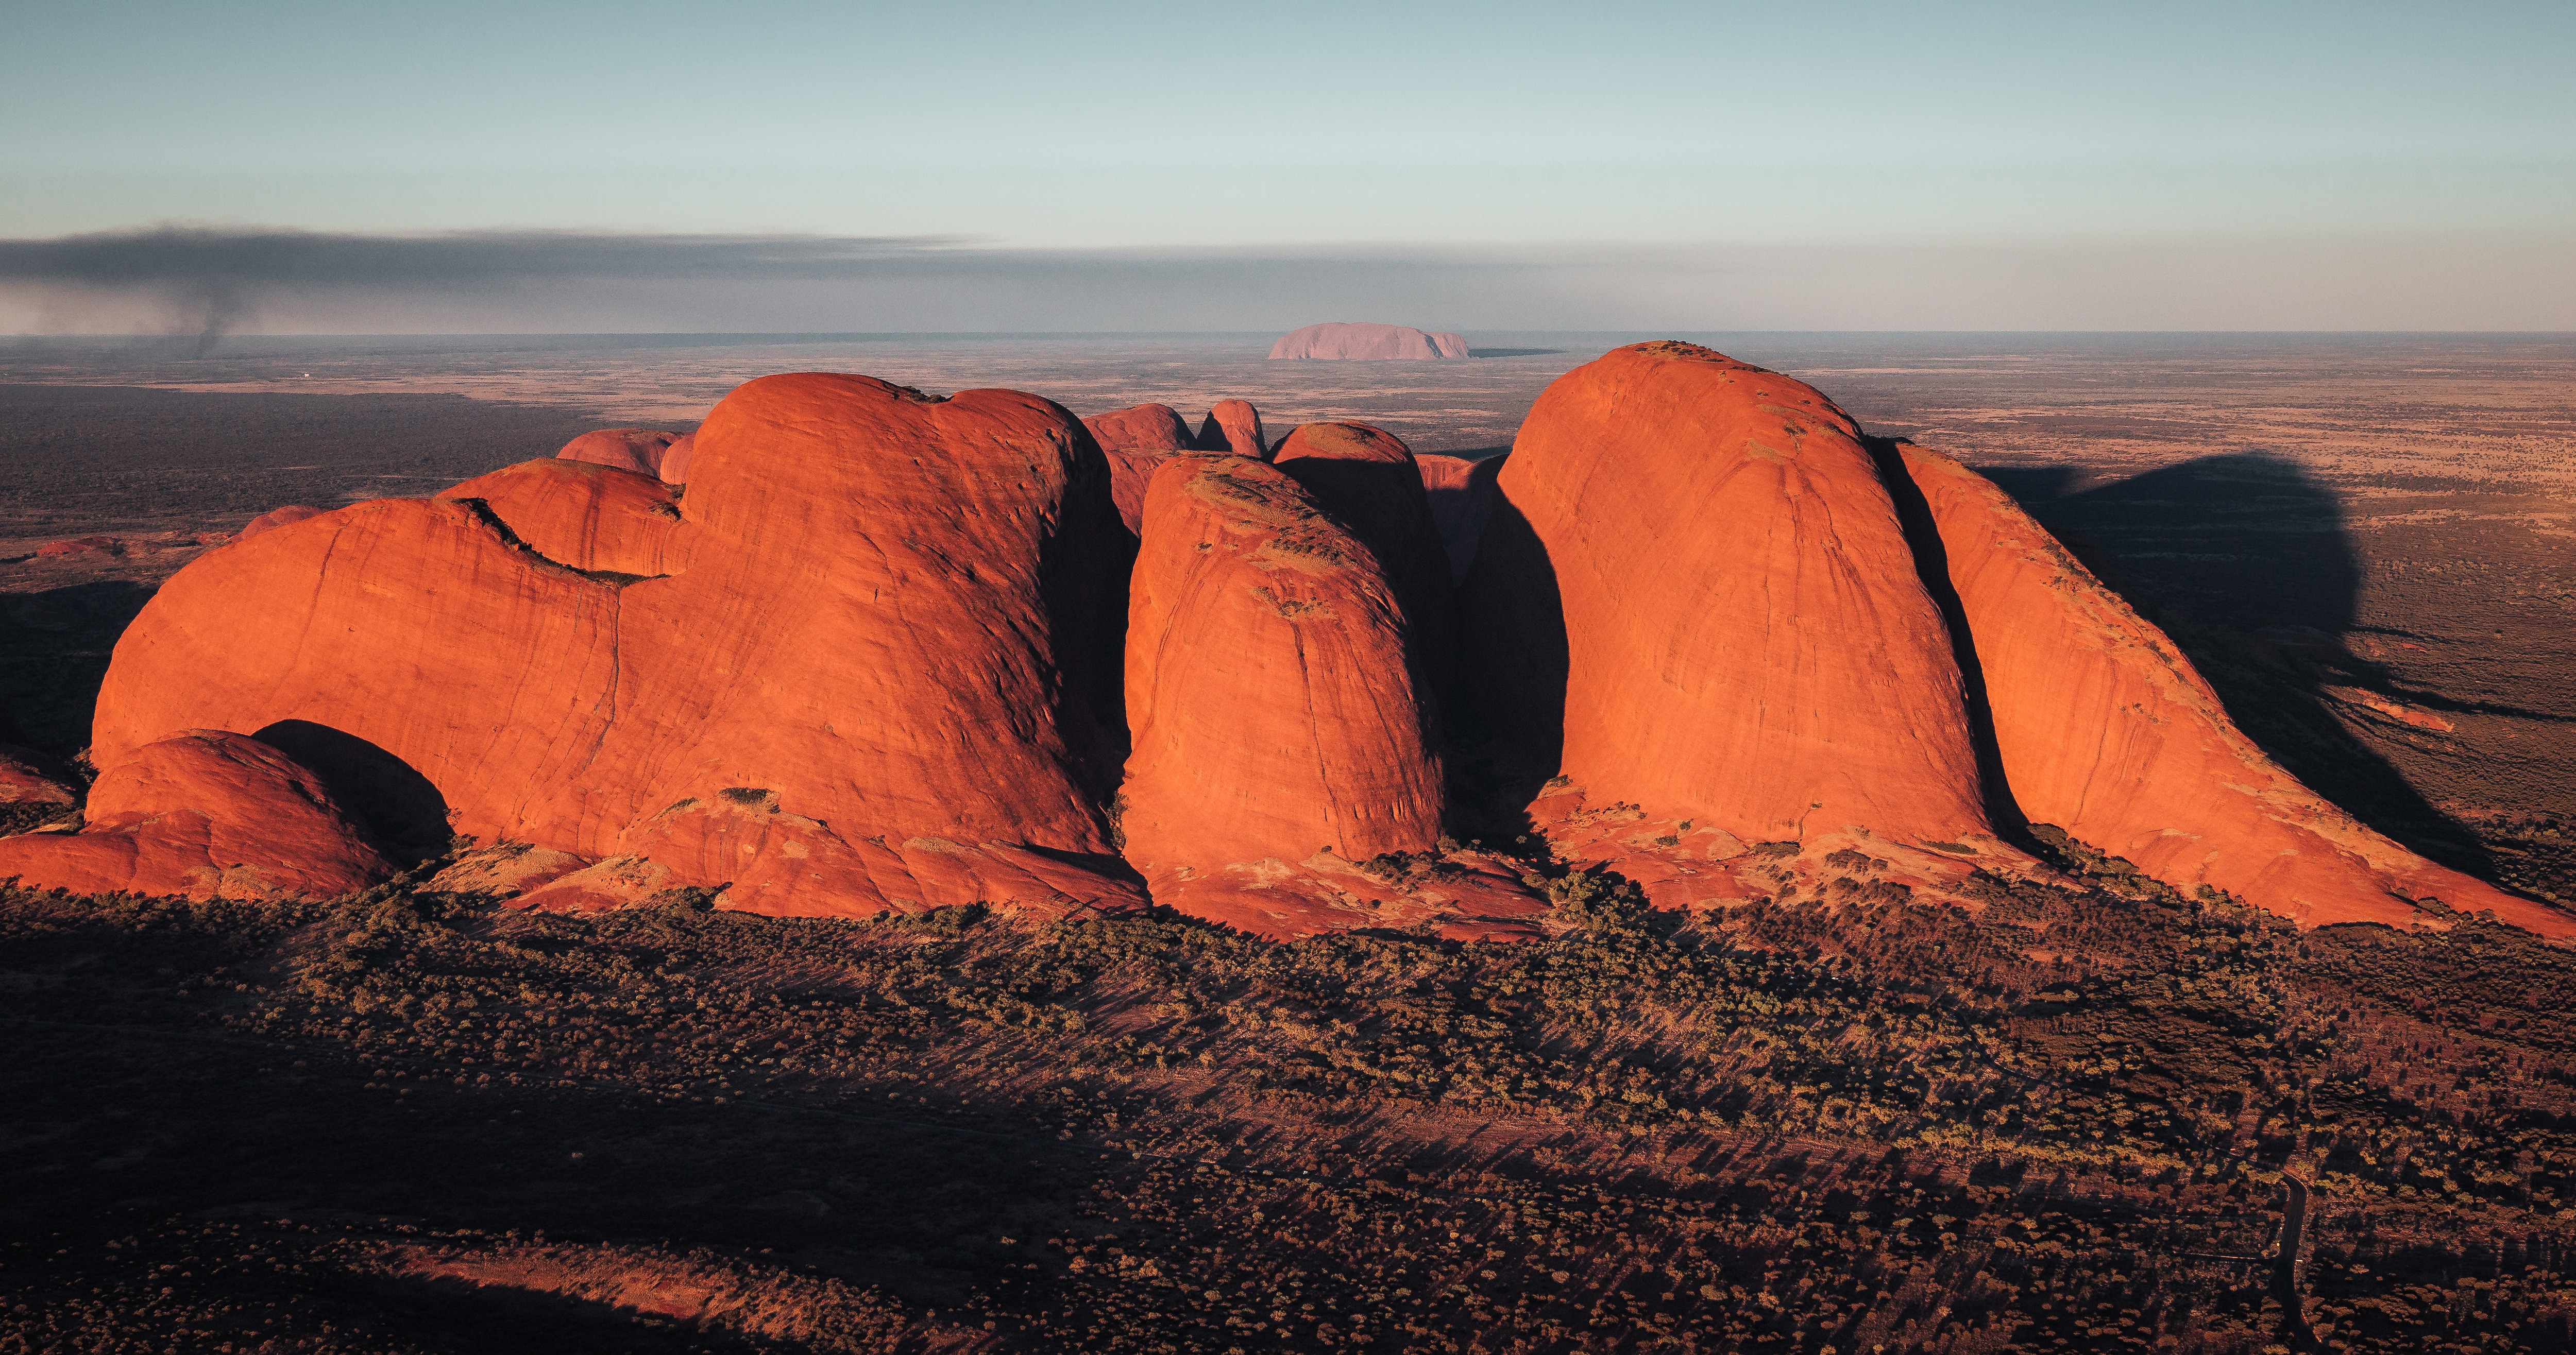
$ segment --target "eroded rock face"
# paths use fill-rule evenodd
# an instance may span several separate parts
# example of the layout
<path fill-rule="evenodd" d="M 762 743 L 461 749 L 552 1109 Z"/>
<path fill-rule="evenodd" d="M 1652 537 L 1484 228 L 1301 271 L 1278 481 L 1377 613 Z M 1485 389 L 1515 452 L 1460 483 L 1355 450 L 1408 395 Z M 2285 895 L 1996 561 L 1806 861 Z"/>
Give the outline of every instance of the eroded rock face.
<path fill-rule="evenodd" d="M 521 542 L 546 559 L 575 569 L 648 577 L 670 573 L 678 564 L 673 550 L 683 522 L 672 486 L 656 478 L 599 464 L 557 458 L 524 462 L 465 482 L 435 496 L 445 502 L 480 503 Z"/>
<path fill-rule="evenodd" d="M 1270 453 L 1258 409 L 1246 400 L 1228 399 L 1216 403 L 1202 424 L 1194 443 L 1195 450 L 1267 459 Z"/>
<path fill-rule="evenodd" d="M 1247 457 L 1179 458 L 1158 471 L 1149 492 L 1143 542 L 1132 585 L 1126 655 L 1128 716 L 1134 744 L 1122 793 L 1126 855 L 1148 879 L 1157 901 L 1262 935 L 1283 936 L 1422 920 L 1429 905 L 1391 892 L 1360 875 L 1356 866 L 1387 853 L 1428 851 L 1439 841 L 1443 803 L 1441 764 L 1425 733 L 1429 698 L 1394 585 L 1377 557 L 1284 471 Z"/>
<path fill-rule="evenodd" d="M 1557 380 L 1535 404 L 1496 483 L 1500 493 L 1464 592 L 1471 646 L 1463 682 L 1524 779 L 1560 773 L 1600 803 L 1618 799 L 1753 843 L 1857 827 L 1889 835 L 1947 840 L 1988 830 L 1960 677 L 1942 616 L 1920 580 L 1891 496 L 1852 422 L 1810 387 L 1689 344 L 1656 343 L 1622 348 Z"/>
<path fill-rule="evenodd" d="M 1433 692 L 1445 694 L 1455 676 L 1457 642 L 1451 603 L 1453 588 L 1447 559 L 1414 456 L 1400 439 L 1371 425 L 1327 421 L 1297 427 L 1276 449 L 1274 463 L 1359 538 L 1385 569 L 1405 615 L 1413 649 Z"/>
<path fill-rule="evenodd" d="M 253 900 L 332 896 L 364 888 L 389 874 L 391 869 L 314 775 L 284 754 L 244 735 L 195 729 L 135 750 L 102 775 L 89 791 L 85 826 L 76 834 L 40 833 L 0 839 L 0 879 L 16 875 L 28 886 L 72 891 Z"/>
<path fill-rule="evenodd" d="M 659 818 L 682 802 L 763 793 L 843 844 L 937 838 L 1026 874 L 1010 853 L 1033 850 L 1065 865 L 1043 900 L 939 893 L 983 886 L 976 871 L 938 873 L 905 898 L 805 897 L 794 869 L 739 854 L 676 883 L 703 888 L 763 878 L 763 910 L 847 912 L 971 902 L 1047 904 L 1060 895 L 1107 907 L 1137 897 L 1110 851 L 1101 815 L 1123 751 L 1116 689 L 1123 560 L 1105 466 L 1073 417 L 1037 396 L 982 390 L 942 401 L 865 377 L 807 374 L 746 383 L 698 431 L 682 517 L 657 550 L 666 578 L 574 569 L 529 547 L 489 508 L 452 500 L 373 501 L 212 553 L 173 576 L 121 640 L 99 703 L 94 757 L 111 767 L 175 728 L 309 722 L 375 746 L 433 782 L 461 832 L 598 858 L 620 854 L 636 825 L 661 821 L 667 860 L 710 860 L 682 841 L 692 826 Z M 635 548 L 606 529 L 625 516 L 602 510 L 592 551 Z M 589 492 L 557 470 L 512 478 Z"/>
<path fill-rule="evenodd" d="M 1279 338 L 1268 356 L 1272 359 L 1364 360 L 1414 360 L 1465 359 L 1472 355 L 1463 337 L 1449 332 L 1426 332 L 1409 327 L 1368 322 L 1331 322 L 1303 327 Z"/>
<path fill-rule="evenodd" d="M 2501 892 L 2422 858 L 2354 820 L 2281 770 L 2233 725 L 2216 695 L 2171 640 L 2096 579 L 1992 482 L 1935 451 L 1902 443 L 1896 448 L 1937 529 L 1937 549 L 1971 635 L 2005 779 L 2020 813 L 2129 860 L 2157 878 L 2181 888 L 2208 883 L 2310 926 L 2359 921 L 2410 927 L 2441 916 L 2406 901 L 2435 897 L 2451 911 L 2491 910 L 2501 919 L 2547 936 L 2576 935 L 2576 917 Z"/>
<path fill-rule="evenodd" d="M 1113 501 L 1122 524 L 1131 537 L 1141 535 L 1146 492 L 1156 470 L 1172 458 L 1172 454 L 1145 452 L 1106 452 L 1105 456 L 1109 467 Z"/>
<path fill-rule="evenodd" d="M 1192 442 L 1188 428 L 1176 411 L 1168 406 L 1156 403 L 1147 403 L 1083 419 L 1104 452 L 1173 453 L 1192 449 Z"/>
<path fill-rule="evenodd" d="M 1497 496 L 1495 484 L 1505 458 L 1495 457 L 1472 461 L 1456 457 L 1432 454 L 1418 454 L 1416 460 L 1432 516 L 1440 537 L 1454 585 L 1464 584 Z"/>
<path fill-rule="evenodd" d="M 681 436 L 661 429 L 619 428 L 586 433 L 568 442 L 556 455 L 560 459 L 601 465 L 659 479 L 667 451 Z"/>

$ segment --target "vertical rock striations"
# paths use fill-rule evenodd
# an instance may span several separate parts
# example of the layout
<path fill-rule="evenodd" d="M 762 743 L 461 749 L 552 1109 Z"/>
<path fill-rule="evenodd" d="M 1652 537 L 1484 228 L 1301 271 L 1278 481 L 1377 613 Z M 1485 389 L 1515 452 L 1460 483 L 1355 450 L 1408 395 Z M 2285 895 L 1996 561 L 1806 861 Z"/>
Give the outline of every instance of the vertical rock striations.
<path fill-rule="evenodd" d="M 1600 799 L 1615 797 L 1752 842 L 1851 829 L 1946 840 L 1988 830 L 1960 679 L 1943 619 L 1921 582 L 1890 496 L 1850 420 L 1810 387 L 1695 346 L 1668 342 L 1621 348 L 1555 382 L 1534 406 L 1497 481 L 1500 493 L 1464 593 L 1470 644 L 1465 686 L 1480 695 L 1484 723 L 1526 779 L 1562 773 Z"/>
<path fill-rule="evenodd" d="M 1132 584 L 1126 655 L 1127 706 L 1133 746 L 1122 794 L 1126 857 L 1146 875 L 1158 901 L 1264 935 L 1290 935 L 1398 920 L 1335 884 L 1367 888 L 1351 866 L 1384 853 L 1430 850 L 1442 830 L 1442 767 L 1423 730 L 1427 699 L 1403 606 L 1380 560 L 1283 471 L 1246 457 L 1179 459 L 1156 473 L 1145 510 L 1146 529 Z"/>

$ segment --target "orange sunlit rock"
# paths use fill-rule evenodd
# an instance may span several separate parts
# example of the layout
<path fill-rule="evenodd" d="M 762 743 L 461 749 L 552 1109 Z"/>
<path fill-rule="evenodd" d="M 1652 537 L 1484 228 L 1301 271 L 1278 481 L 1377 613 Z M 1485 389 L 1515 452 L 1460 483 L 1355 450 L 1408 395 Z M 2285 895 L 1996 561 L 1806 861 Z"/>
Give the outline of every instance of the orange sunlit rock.
<path fill-rule="evenodd" d="M 1173 453 L 1192 449 L 1192 441 L 1188 428 L 1176 411 L 1168 406 L 1156 403 L 1147 403 L 1087 418 L 1082 421 L 1105 451 L 1118 452 Z"/>
<path fill-rule="evenodd" d="M 1456 667 L 1449 564 L 1414 456 L 1399 438 L 1369 425 L 1343 422 L 1303 424 L 1278 446 L 1273 462 L 1360 539 L 1385 569 L 1404 612 L 1415 653 L 1434 692 L 1447 692 Z"/>
<path fill-rule="evenodd" d="M 254 900 L 331 896 L 366 887 L 391 872 L 388 865 L 314 775 L 281 752 L 241 734 L 197 729 L 135 750 L 98 778 L 90 791 L 80 833 L 40 833 L 0 839 L 0 878 L 16 876 L 24 886 L 97 892 Z"/>
<path fill-rule="evenodd" d="M 1692 345 L 1666 342 L 1623 347 L 1557 380 L 1538 400 L 1515 440 L 1463 599 L 1470 651 L 1462 686 L 1477 694 L 1484 722 L 1525 780 L 1560 772 L 1593 794 L 1757 842 L 1858 827 L 1889 835 L 1947 838 L 1988 828 L 1960 678 L 1943 618 L 1922 583 L 1891 497 L 1851 421 L 1812 388 Z"/>
<path fill-rule="evenodd" d="M 365 503 L 203 556 L 167 583 L 121 640 L 99 702 L 94 757 L 110 767 L 178 728 L 308 722 L 380 748 L 436 785 L 459 832 L 600 858 L 622 853 L 630 830 L 684 802 L 763 793 L 845 845 L 935 839 L 991 869 L 919 870 L 899 895 L 851 898 L 753 853 L 716 869 L 687 835 L 717 830 L 664 819 L 661 851 L 695 865 L 675 882 L 701 888 L 760 878 L 763 911 L 861 913 L 972 902 L 1111 906 L 1137 897 L 1110 850 L 1101 814 L 1124 749 L 1116 688 L 1124 560 L 1104 463 L 1071 415 L 1034 395 L 974 390 L 943 401 L 869 378 L 807 373 L 748 382 L 720 404 L 697 433 L 682 519 L 661 549 L 664 578 L 576 570 L 531 549 L 490 510 L 448 499 Z M 993 878 L 1039 878 L 1014 852 L 1058 862 L 1043 898 L 1001 899 L 974 892 Z"/>
<path fill-rule="evenodd" d="M 637 428 L 617 428 L 586 433 L 568 442 L 556 455 L 563 460 L 602 465 L 659 479 L 667 451 L 681 436 L 667 431 Z"/>
<path fill-rule="evenodd" d="M 546 559 L 578 570 L 652 576 L 671 572 L 671 549 L 683 523 L 671 485 L 650 476 L 599 464 L 555 458 L 524 462 L 465 482 L 437 495 L 438 500 L 480 503 L 521 542 Z"/>
<path fill-rule="evenodd" d="M 1427 851 L 1438 844 L 1443 806 L 1441 764 L 1424 731 L 1431 708 L 1402 607 L 1379 559 L 1283 471 L 1247 457 L 1178 458 L 1156 473 L 1145 510 L 1146 530 L 1133 579 L 1126 656 L 1129 723 L 1134 743 L 1122 792 L 1126 852 L 1162 903 L 1262 935 L 1293 936 L 1357 926 L 1402 925 L 1430 916 L 1430 904 L 1387 894 L 1355 867 L 1385 853 Z"/>
<path fill-rule="evenodd" d="M 1899 443 L 1902 459 L 1937 526 L 1942 562 L 1971 633 L 2005 779 L 2021 814 L 2126 859 L 2170 885 L 2223 888 L 2310 926 L 2375 921 L 2403 927 L 2440 919 L 2443 910 L 2492 910 L 2500 919 L 2551 937 L 2576 934 L 2576 919 L 2436 865 L 2361 824 L 2280 769 L 2237 729 L 2208 685 L 2168 637 L 2102 584 L 1993 483 L 1938 452 Z M 2428 910 L 2408 901 L 2428 897 L 2442 906 Z"/>
<path fill-rule="evenodd" d="M 1195 450 L 1267 459 L 1270 450 L 1257 407 L 1238 398 L 1216 402 L 1202 424 L 1194 443 Z"/>

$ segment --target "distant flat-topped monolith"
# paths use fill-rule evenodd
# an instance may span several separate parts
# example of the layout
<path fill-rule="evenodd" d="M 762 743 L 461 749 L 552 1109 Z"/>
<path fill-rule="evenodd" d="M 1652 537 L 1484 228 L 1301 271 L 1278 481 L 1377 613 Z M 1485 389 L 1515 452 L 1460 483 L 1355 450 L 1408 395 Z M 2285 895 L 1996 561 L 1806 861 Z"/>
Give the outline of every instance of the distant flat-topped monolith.
<path fill-rule="evenodd" d="M 1295 330 L 1277 340 L 1268 356 L 1272 359 L 1352 360 L 1419 360 L 1464 359 L 1472 355 L 1465 339 L 1451 332 L 1426 332 L 1412 327 L 1369 322 L 1327 322 Z"/>

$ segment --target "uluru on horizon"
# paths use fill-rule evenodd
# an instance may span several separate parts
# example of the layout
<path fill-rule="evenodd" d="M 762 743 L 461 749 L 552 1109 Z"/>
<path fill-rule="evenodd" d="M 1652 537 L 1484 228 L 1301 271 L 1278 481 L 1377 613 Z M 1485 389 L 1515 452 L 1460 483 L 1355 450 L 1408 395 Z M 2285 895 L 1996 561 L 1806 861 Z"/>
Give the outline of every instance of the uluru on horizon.
<path fill-rule="evenodd" d="M 1325 360 L 1354 361 L 1467 359 L 1473 355 L 1464 337 L 1450 331 L 1429 332 L 1405 326 L 1371 322 L 1326 322 L 1300 328 L 1277 339 L 1268 356 L 1274 360 Z"/>

